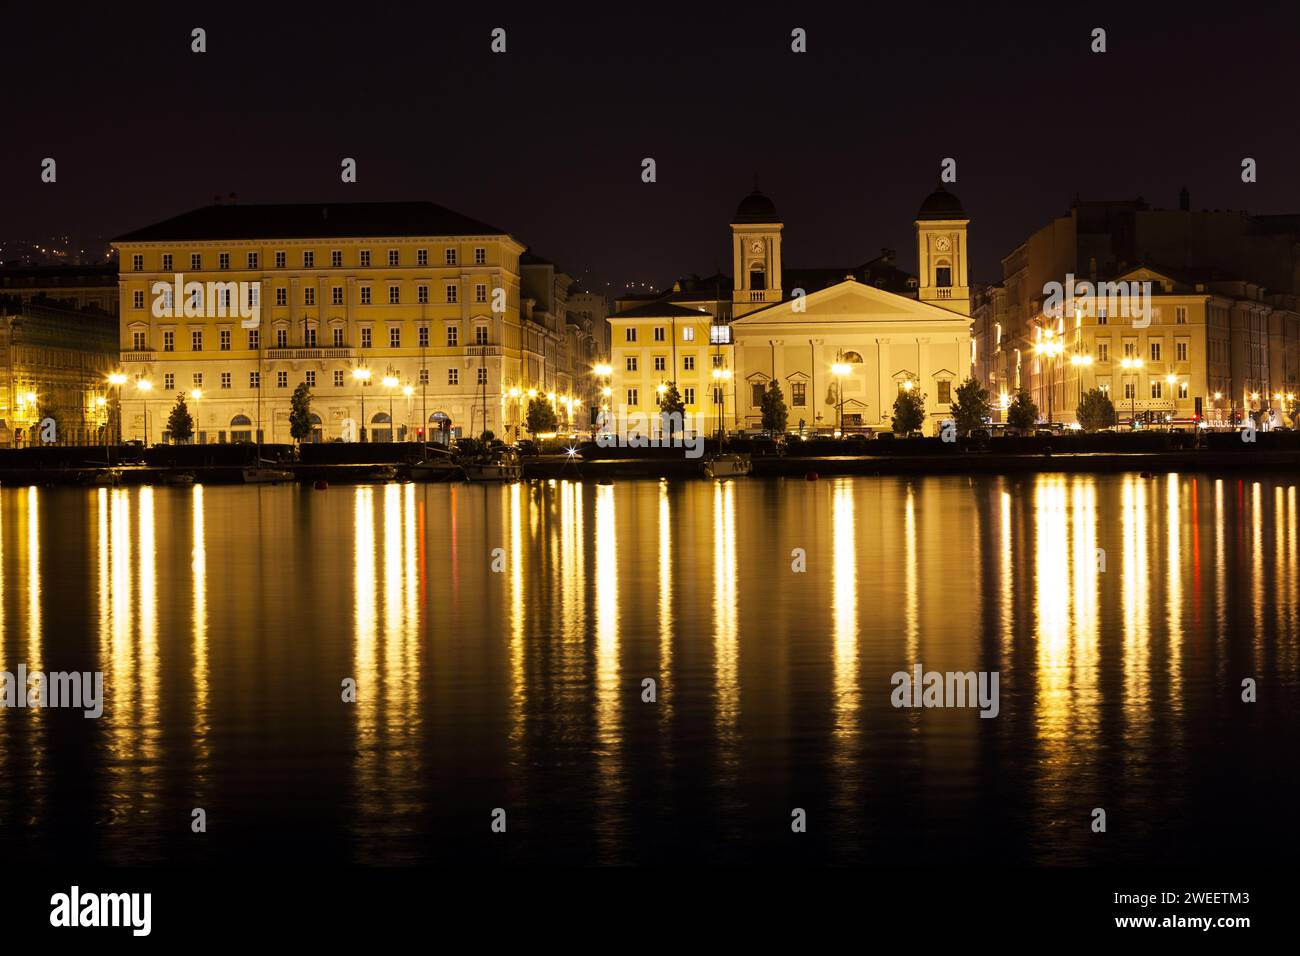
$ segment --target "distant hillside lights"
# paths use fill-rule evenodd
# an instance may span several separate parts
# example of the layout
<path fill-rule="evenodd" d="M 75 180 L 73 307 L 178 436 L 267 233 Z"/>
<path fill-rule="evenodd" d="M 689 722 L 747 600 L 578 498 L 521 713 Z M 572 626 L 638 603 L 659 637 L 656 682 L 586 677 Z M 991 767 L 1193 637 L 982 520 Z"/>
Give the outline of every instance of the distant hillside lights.
<path fill-rule="evenodd" d="M 1071 315 L 1095 318 L 1100 316 L 1132 318 L 1134 328 L 1145 328 L 1151 324 L 1151 281 L 1125 281 L 1096 283 L 1085 281 L 1076 283 L 1073 274 L 1067 273 L 1065 284 L 1051 280 L 1044 285 L 1044 314 L 1053 317 Z"/>
<path fill-rule="evenodd" d="M 229 281 L 185 282 L 182 274 L 177 273 L 170 284 L 164 281 L 155 282 L 152 287 L 153 296 L 152 315 L 156 318 L 213 318 L 240 317 L 243 328 L 257 328 L 260 321 L 260 281 Z M 176 302 L 184 302 L 180 310 L 176 309 Z"/>

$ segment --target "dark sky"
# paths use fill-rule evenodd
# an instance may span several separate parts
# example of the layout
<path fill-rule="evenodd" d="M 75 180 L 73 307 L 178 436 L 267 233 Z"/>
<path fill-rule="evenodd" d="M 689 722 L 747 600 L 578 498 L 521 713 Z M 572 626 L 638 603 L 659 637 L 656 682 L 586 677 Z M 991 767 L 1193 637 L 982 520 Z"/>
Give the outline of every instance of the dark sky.
<path fill-rule="evenodd" d="M 1154 205 L 1176 207 L 1179 186 L 1190 187 L 1193 207 L 1300 212 L 1294 52 L 1300 45 L 1300 17 L 1282 4 L 1111 4 L 1007 6 L 971 3 L 729 5 L 727 12 L 657 2 L 605 4 L 595 13 L 573 5 L 398 4 L 174 4 L 167 6 L 29 4 L 0 11 L 0 51 L 5 87 L 3 148 L 0 152 L 0 238 L 72 233 L 114 235 L 236 192 L 242 202 L 429 199 L 500 226 L 597 288 L 729 268 L 728 222 L 756 175 L 786 221 L 785 261 L 793 265 L 851 265 L 894 246 L 904 268 L 915 268 L 912 219 L 948 155 L 958 160 L 957 192 L 971 217 L 975 278 L 997 280 L 1002 255 L 1074 198 L 1144 197 Z M 1247 155 L 1259 161 L 1259 182 L 1242 184 L 1239 163 Z M 1089 53 L 1090 30 L 1106 27 L 1109 53 Z M 358 159 L 359 183 L 340 183 L 341 158 Z M 209 53 L 190 54 L 190 29 L 206 28 Z M 507 29 L 508 53 L 489 53 L 490 29 Z M 658 162 L 658 183 L 642 184 L 640 162 L 647 155 Z M 58 160 L 58 184 L 40 184 L 40 161 Z M 790 53 L 792 28 L 808 30 L 809 53 Z"/>

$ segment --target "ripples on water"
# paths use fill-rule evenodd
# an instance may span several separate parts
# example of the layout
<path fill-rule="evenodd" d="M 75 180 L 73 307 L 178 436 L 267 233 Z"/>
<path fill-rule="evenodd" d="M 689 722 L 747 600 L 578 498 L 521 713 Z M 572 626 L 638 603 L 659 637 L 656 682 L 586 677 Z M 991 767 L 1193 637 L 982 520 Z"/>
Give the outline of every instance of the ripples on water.
<path fill-rule="evenodd" d="M 276 858 L 367 863 L 475 861 L 649 862 L 733 861 L 1110 863 L 1227 861 L 1243 850 L 1280 861 L 1296 852 L 1297 635 L 1300 631 L 1297 493 L 1292 477 L 1039 475 L 1020 478 L 853 478 L 807 481 L 536 483 L 498 487 L 412 484 L 332 488 L 4 489 L 0 492 L 0 669 L 103 670 L 107 701 L 99 721 L 68 711 L 0 710 L 0 851 L 12 858 L 147 863 Z M 929 671 L 1000 671 L 1000 716 L 981 720 L 974 709 L 893 709 L 890 676 L 919 662 Z M 1240 702 L 1242 678 L 1258 681 L 1259 703 Z M 208 833 L 190 833 L 192 808 L 207 810 Z M 1107 810 L 1108 833 L 1090 833 L 1092 808 Z M 790 833 L 794 807 L 807 811 L 808 833 Z M 491 833 L 491 812 L 506 809 L 508 833 Z M 341 682 L 357 680 L 357 703 L 341 702 Z M 645 679 L 656 681 L 657 703 L 643 702 Z M 794 549 L 804 549 L 807 572 L 793 572 Z"/>

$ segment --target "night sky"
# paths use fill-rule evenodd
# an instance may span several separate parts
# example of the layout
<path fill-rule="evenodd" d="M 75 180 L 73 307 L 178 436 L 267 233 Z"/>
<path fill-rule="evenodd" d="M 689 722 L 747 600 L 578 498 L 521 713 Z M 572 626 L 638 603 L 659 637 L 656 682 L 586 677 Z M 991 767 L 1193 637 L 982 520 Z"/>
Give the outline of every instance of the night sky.
<path fill-rule="evenodd" d="M 1026 6 L 901 4 L 729 6 L 733 15 L 655 2 L 584 12 L 581 6 L 533 4 L 514 13 L 499 5 L 294 4 L 100 5 L 80 13 L 62 4 L 9 5 L 0 15 L 0 49 L 5 67 L 4 146 L 0 153 L 0 238 L 76 233 L 110 237 L 236 192 L 241 202 L 428 199 L 502 227 L 594 288 L 615 293 L 627 282 L 666 283 L 676 275 L 730 269 L 728 222 L 756 176 L 786 221 L 785 261 L 792 266 L 850 266 L 893 246 L 904 268 L 916 268 L 912 220 L 947 155 L 958 159 L 957 192 L 971 217 L 975 279 L 999 280 L 1001 257 L 1074 198 L 1146 198 L 1153 206 L 1176 207 L 1179 186 L 1189 186 L 1193 207 L 1300 212 L 1294 54 L 1300 43 L 1300 16 L 1279 4 Z M 58 160 L 58 184 L 40 184 L 40 162 L 47 155 Z M 1259 161 L 1259 182 L 1242 184 L 1239 164 L 1246 155 Z M 496 25 L 507 29 L 508 53 L 492 55 L 489 33 Z M 1090 30 L 1106 27 L 1109 53 L 1089 53 Z M 343 157 L 358 159 L 358 184 L 339 182 Z M 792 28 L 808 30 L 809 53 L 790 53 Z M 190 53 L 190 29 L 207 29 L 208 53 Z M 641 158 L 657 159 L 658 183 L 641 183 Z"/>

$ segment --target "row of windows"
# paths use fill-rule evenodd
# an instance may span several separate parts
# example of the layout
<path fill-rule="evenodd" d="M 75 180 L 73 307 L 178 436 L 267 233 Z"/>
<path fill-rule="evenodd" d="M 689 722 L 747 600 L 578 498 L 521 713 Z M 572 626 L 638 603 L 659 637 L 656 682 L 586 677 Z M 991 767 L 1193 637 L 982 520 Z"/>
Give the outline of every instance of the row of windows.
<path fill-rule="evenodd" d="M 388 249 L 386 260 L 387 267 L 397 267 L 403 265 L 400 249 Z M 459 265 L 457 248 L 449 247 L 444 250 L 442 260 L 445 266 Z M 316 268 L 316 250 L 303 250 L 301 254 L 302 268 Z M 430 264 L 428 248 L 416 248 L 414 266 L 425 267 Z M 355 266 L 366 268 L 374 265 L 371 250 L 361 249 Z M 345 268 L 343 250 L 330 250 L 330 268 Z M 260 254 L 254 250 L 246 253 L 246 269 L 253 270 L 260 269 Z M 217 269 L 228 271 L 231 267 L 231 253 L 221 251 L 217 256 Z M 161 271 L 170 271 L 174 269 L 175 258 L 173 253 L 163 253 L 161 257 Z M 284 251 L 277 251 L 273 254 L 275 268 L 282 269 L 287 267 L 288 253 Z M 203 269 L 203 253 L 191 253 L 190 258 L 190 269 L 197 272 Z M 473 264 L 486 265 L 486 247 L 475 247 L 473 251 Z M 143 254 L 132 254 L 132 271 L 143 272 L 145 266 Z"/>
<path fill-rule="evenodd" d="M 334 387 L 344 387 L 348 377 L 344 370 L 333 370 L 332 375 L 332 383 Z M 167 372 L 163 376 L 163 391 L 173 391 L 176 387 L 175 373 Z M 456 368 L 448 369 L 447 383 L 450 387 L 460 385 L 460 370 Z M 260 389 L 260 371 L 249 371 L 248 376 L 248 389 Z M 219 376 L 220 388 L 225 389 L 232 389 L 232 372 L 220 372 Z M 309 388 L 315 388 L 317 384 L 317 373 L 313 370 L 306 370 L 303 379 Z M 288 388 L 288 371 L 277 371 L 275 383 L 278 388 Z M 488 369 L 480 367 L 476 371 L 476 384 L 485 385 L 488 381 Z M 191 386 L 195 389 L 203 389 L 204 373 L 193 373 Z M 421 385 L 429 385 L 429 369 L 423 368 L 418 371 L 417 383 Z M 365 380 L 362 385 L 369 385 L 371 381 Z"/>
<path fill-rule="evenodd" d="M 1171 398 L 1176 390 L 1177 399 L 1187 399 L 1189 395 L 1189 384 L 1186 380 L 1176 383 L 1176 388 L 1171 388 Z M 1150 398 L 1155 399 L 1160 399 L 1164 397 L 1164 382 L 1152 380 L 1150 384 Z M 1123 386 L 1124 400 L 1135 400 L 1137 393 L 1137 382 L 1125 382 Z M 1104 385 L 1103 390 L 1109 393 L 1110 385 Z"/>
<path fill-rule="evenodd" d="M 448 284 L 444 288 L 444 301 L 447 305 L 460 303 L 458 285 Z M 387 287 L 387 304 L 394 305 L 402 304 L 401 285 L 394 284 Z M 138 310 L 146 309 L 146 292 L 142 290 L 132 290 L 132 308 Z M 488 303 L 488 285 L 479 283 L 474 286 L 474 303 Z M 374 301 L 372 285 L 360 285 L 360 305 L 373 305 Z M 345 289 L 341 286 L 332 286 L 331 291 L 331 304 L 337 306 L 345 305 Z M 227 309 L 232 307 L 231 290 L 217 290 L 217 307 Z M 417 304 L 430 304 L 430 287 L 426 284 L 419 284 L 416 289 Z M 316 306 L 316 288 L 312 286 L 303 287 L 302 304 L 308 306 Z M 275 306 L 287 306 L 289 291 L 287 287 L 276 287 L 274 291 Z M 258 286 L 249 286 L 247 306 L 251 308 L 261 305 Z M 170 311 L 174 306 L 173 290 L 167 289 L 162 294 L 163 306 Z M 201 293 L 194 292 L 189 304 L 192 309 L 203 309 Z"/>
<path fill-rule="evenodd" d="M 1163 362 L 1163 342 L 1159 339 L 1155 339 L 1148 342 L 1148 359 L 1153 362 Z M 1175 341 L 1175 351 L 1174 360 L 1178 362 L 1185 362 L 1189 360 L 1189 343 L 1185 340 Z M 1109 361 L 1109 342 L 1099 340 L 1096 344 L 1096 361 L 1103 363 Z M 1135 358 L 1139 356 L 1138 342 L 1126 339 L 1123 343 L 1123 354 L 1125 358 Z"/>
<path fill-rule="evenodd" d="M 731 331 L 729 326 L 721 325 L 710 325 L 710 344 L 729 344 L 731 340 Z M 688 325 L 682 328 L 682 342 L 695 342 L 695 327 Z M 625 330 L 625 343 L 637 343 L 638 328 L 629 326 Z M 666 342 L 666 327 L 653 327 L 653 342 Z"/>
<path fill-rule="evenodd" d="M 143 351 L 148 349 L 148 333 L 144 329 L 132 332 L 132 350 Z M 318 348 L 317 328 L 309 326 L 303 330 L 303 348 Z M 274 348 L 289 348 L 289 329 L 279 328 L 274 331 Z M 175 331 L 165 329 L 162 333 L 162 352 L 175 352 Z M 474 329 L 474 345 L 489 345 L 489 328 L 481 324 Z M 332 327 L 331 347 L 347 347 L 344 327 Z M 203 351 L 204 333 L 201 329 L 190 332 L 190 351 Z M 230 351 L 232 347 L 232 331 L 220 330 L 218 334 L 218 347 L 220 351 Z M 402 348 L 400 327 L 390 327 L 388 331 L 388 348 Z M 430 334 L 427 325 L 417 328 L 417 346 L 421 348 L 430 347 Z M 260 329 L 247 330 L 247 350 L 257 350 L 260 346 Z M 459 331 L 456 326 L 446 327 L 446 345 L 453 348 L 459 346 Z M 360 348 L 373 348 L 373 329 L 360 328 Z"/>
<path fill-rule="evenodd" d="M 628 355 L 625 359 L 625 370 L 629 372 L 637 372 L 639 368 L 639 357 L 635 355 Z M 696 371 L 696 355 L 684 355 L 682 359 L 682 371 Z M 667 370 L 667 356 L 657 355 L 652 358 L 654 371 L 662 372 Z M 712 367 L 719 368 L 723 366 L 723 355 L 712 355 Z"/>

